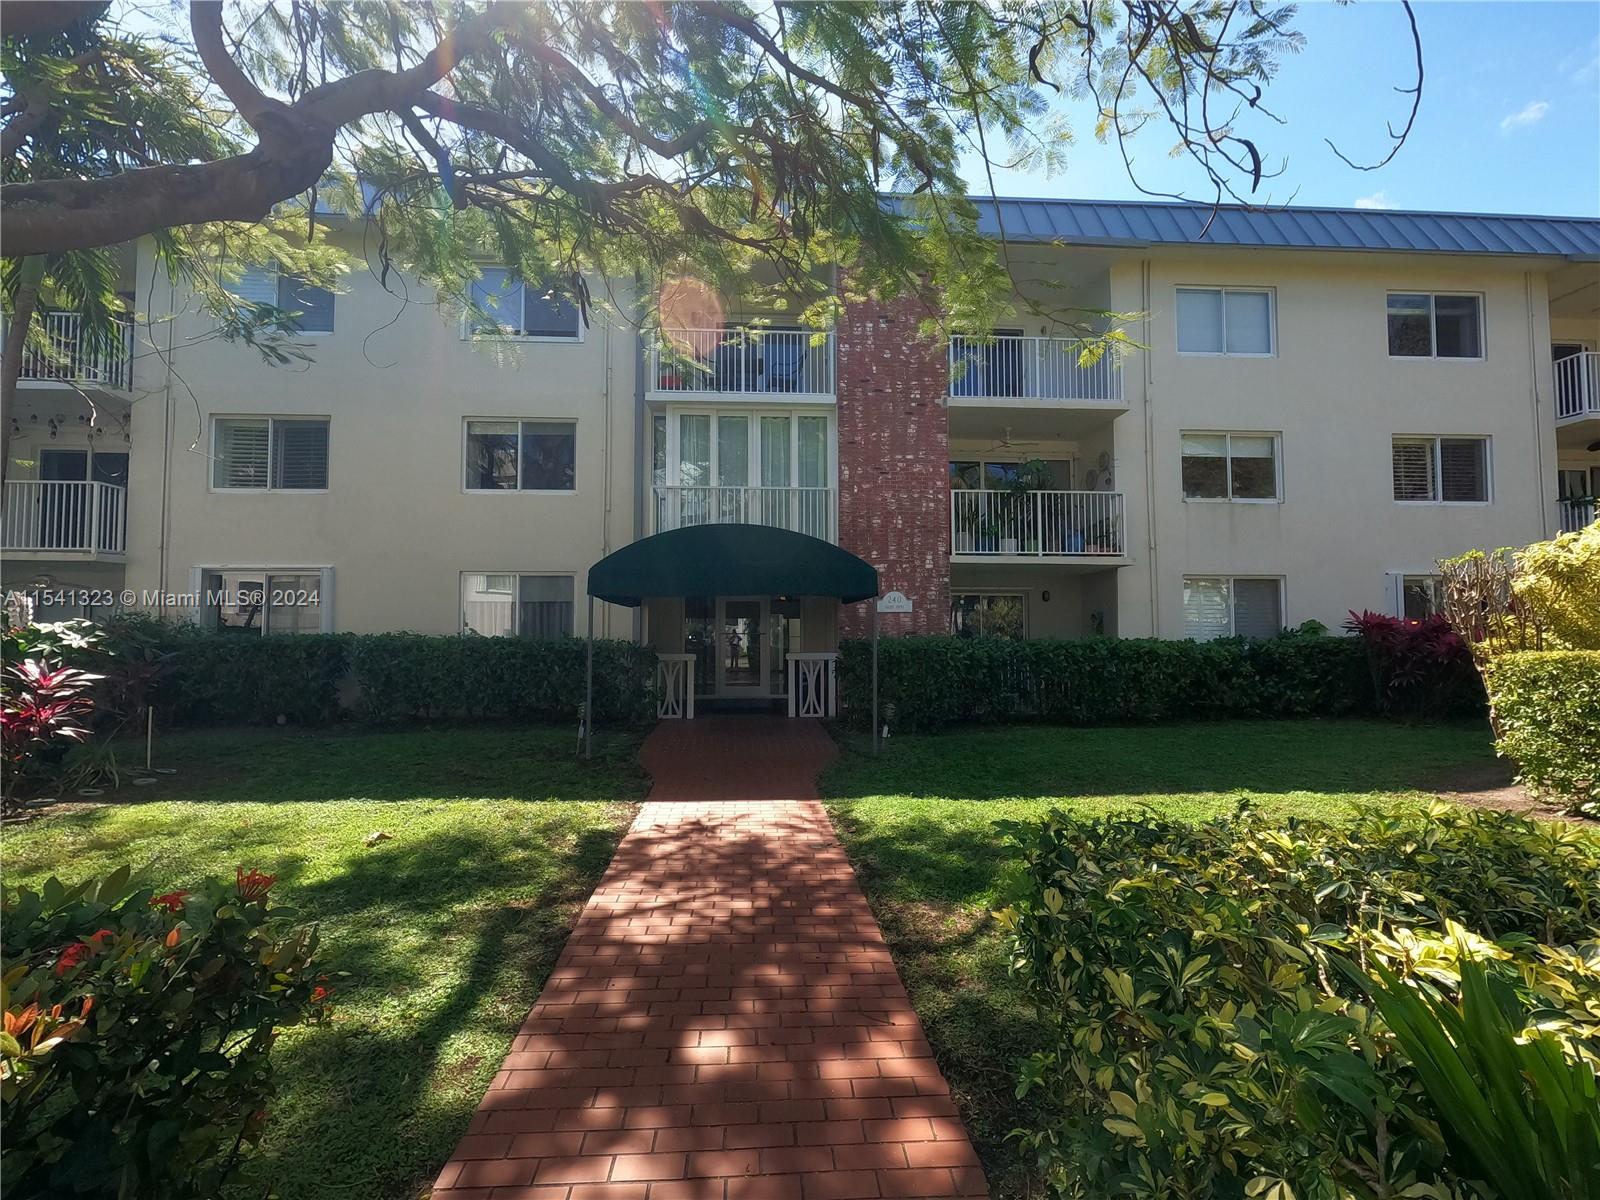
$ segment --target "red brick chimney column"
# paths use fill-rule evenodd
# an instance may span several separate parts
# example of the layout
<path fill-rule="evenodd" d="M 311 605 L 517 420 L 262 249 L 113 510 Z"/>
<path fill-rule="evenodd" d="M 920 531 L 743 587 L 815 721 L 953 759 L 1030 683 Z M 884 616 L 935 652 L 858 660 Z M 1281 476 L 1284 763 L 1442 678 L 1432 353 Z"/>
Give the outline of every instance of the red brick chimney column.
<path fill-rule="evenodd" d="M 837 397 L 840 545 L 878 568 L 881 592 L 900 591 L 914 602 L 912 614 L 883 614 L 880 630 L 883 635 L 947 632 L 949 616 L 950 493 L 947 413 L 948 355 L 944 341 L 919 338 L 917 328 L 926 310 L 915 298 L 847 302 L 837 334 Z M 870 630 L 870 603 L 841 606 L 841 636 L 863 636 Z"/>

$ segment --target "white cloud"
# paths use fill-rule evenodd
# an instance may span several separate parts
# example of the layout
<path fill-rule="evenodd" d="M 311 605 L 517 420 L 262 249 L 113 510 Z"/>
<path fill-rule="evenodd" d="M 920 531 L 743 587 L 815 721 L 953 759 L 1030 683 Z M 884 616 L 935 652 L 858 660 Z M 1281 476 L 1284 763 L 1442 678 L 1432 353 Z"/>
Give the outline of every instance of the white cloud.
<path fill-rule="evenodd" d="M 1355 198 L 1354 207 L 1358 209 L 1392 209 L 1397 207 L 1388 195 L 1387 190 L 1380 190 L 1371 194 Z"/>
<path fill-rule="evenodd" d="M 1543 119 L 1550 107 L 1548 102 L 1540 100 L 1528 104 L 1519 111 L 1508 115 L 1500 121 L 1501 132 L 1508 132 L 1535 124 Z"/>

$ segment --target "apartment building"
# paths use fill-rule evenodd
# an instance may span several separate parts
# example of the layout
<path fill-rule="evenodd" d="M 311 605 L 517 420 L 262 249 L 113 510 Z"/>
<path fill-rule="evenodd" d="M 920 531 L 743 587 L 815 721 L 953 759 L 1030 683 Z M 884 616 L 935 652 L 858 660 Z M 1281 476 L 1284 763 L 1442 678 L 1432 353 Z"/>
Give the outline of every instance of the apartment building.
<path fill-rule="evenodd" d="M 909 597 L 910 611 L 883 614 L 883 630 L 1038 637 L 1263 635 L 1313 619 L 1335 629 L 1351 608 L 1419 615 L 1436 603 L 1436 560 L 1475 547 L 1519 544 L 1591 522 L 1600 485 L 1600 220 L 1295 208 L 1266 212 L 1173 204 L 1008 199 L 984 204 L 984 220 L 1015 281 L 1015 317 L 997 328 L 924 340 L 914 300 L 848 303 L 835 329 L 811 329 L 708 290 L 683 304 L 685 280 L 633 292 L 618 281 L 594 281 L 613 302 L 585 326 L 575 308 L 486 263 L 478 300 L 494 302 L 494 326 L 473 328 L 459 302 L 411 280 L 354 271 L 335 295 L 258 266 L 245 273 L 240 292 L 300 310 L 306 362 L 268 366 L 252 348 L 222 342 L 139 248 L 128 255 L 127 281 L 137 320 L 118 349 L 80 353 L 73 313 L 45 317 L 57 355 L 25 362 L 0 527 L 7 587 L 42 583 L 56 610 L 131 603 L 243 634 L 393 630 L 537 638 L 587 634 L 586 575 L 598 561 L 646 537 L 686 529 L 756 525 L 794 562 L 784 531 L 838 546 L 877 569 L 880 590 Z M 868 620 L 868 606 L 810 593 L 791 574 L 764 594 L 644 596 L 639 606 L 595 605 L 594 633 L 650 641 L 700 700 L 780 700 Z M 1134 351 L 1082 362 L 1071 310 L 1127 314 Z M 337 220 L 334 235 L 360 253 L 361 221 Z"/>

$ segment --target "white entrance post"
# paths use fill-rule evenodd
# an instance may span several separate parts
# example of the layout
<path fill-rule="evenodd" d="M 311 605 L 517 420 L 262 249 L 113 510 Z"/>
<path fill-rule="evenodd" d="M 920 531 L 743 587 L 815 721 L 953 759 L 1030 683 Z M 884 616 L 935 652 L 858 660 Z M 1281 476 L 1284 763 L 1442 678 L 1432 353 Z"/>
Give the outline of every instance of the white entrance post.
<path fill-rule="evenodd" d="M 657 683 L 658 687 L 658 719 L 694 719 L 695 696 L 693 666 L 697 656 L 690 653 L 658 653 Z"/>
<path fill-rule="evenodd" d="M 837 714 L 837 682 L 836 677 L 837 651 L 786 654 L 788 666 L 788 717 L 793 718 L 831 718 Z"/>

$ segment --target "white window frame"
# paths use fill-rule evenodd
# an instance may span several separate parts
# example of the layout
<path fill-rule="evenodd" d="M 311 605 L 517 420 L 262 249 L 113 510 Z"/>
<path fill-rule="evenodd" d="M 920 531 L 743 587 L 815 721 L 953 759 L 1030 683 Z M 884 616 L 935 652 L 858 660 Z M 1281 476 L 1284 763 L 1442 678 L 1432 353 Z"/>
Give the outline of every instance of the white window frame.
<path fill-rule="evenodd" d="M 1478 364 L 1487 361 L 1486 298 L 1484 293 L 1467 290 L 1457 291 L 1440 291 L 1395 287 L 1384 290 L 1383 335 L 1387 359 L 1392 362 L 1437 362 Z M 1479 353 L 1475 356 L 1442 356 L 1437 353 L 1437 299 L 1441 296 L 1456 298 L 1471 297 L 1477 300 L 1478 337 Z M 1388 324 L 1390 301 L 1396 295 L 1426 295 L 1429 301 L 1430 353 L 1426 355 L 1396 355 L 1390 347 Z"/>
<path fill-rule="evenodd" d="M 1442 594 L 1442 578 L 1436 565 L 1432 567 L 1388 572 L 1390 608 L 1394 616 L 1405 620 L 1404 605 L 1404 594 L 1407 581 L 1426 578 L 1435 581 L 1439 586 Z M 1438 611 L 1442 613 L 1442 602 Z"/>
<path fill-rule="evenodd" d="M 577 417 L 537 415 L 510 416 L 504 415 L 472 415 L 462 418 L 459 457 L 459 484 L 462 494 L 473 496 L 538 496 L 559 497 L 578 496 L 580 465 L 578 454 L 580 439 L 580 421 Z M 522 423 L 568 424 L 573 427 L 574 483 L 572 489 L 525 489 L 520 486 L 523 475 L 523 459 L 521 449 L 521 428 Z M 470 422 L 486 422 L 517 423 L 519 428 L 517 448 L 518 462 L 518 487 L 514 489 L 486 488 L 474 488 L 467 486 L 468 455 L 469 448 L 468 433 Z"/>
<path fill-rule="evenodd" d="M 784 407 L 765 405 L 752 406 L 712 405 L 669 405 L 665 407 L 667 437 L 664 487 L 690 486 L 681 484 L 681 415 L 711 417 L 710 458 L 709 468 L 712 481 L 718 477 L 720 444 L 716 431 L 716 418 L 720 416 L 748 417 L 747 463 L 753 477 L 761 474 L 760 447 L 760 418 L 785 416 L 790 419 L 789 436 L 789 483 L 781 486 L 799 489 L 799 417 L 826 418 L 825 437 L 829 458 L 827 487 L 837 496 L 839 462 L 836 408 L 821 405 Z M 747 483 L 748 488 L 764 486 L 758 483 Z M 653 477 L 653 463 L 646 467 Z M 713 483 L 698 486 L 718 486 Z"/>
<path fill-rule="evenodd" d="M 1001 588 L 959 589 L 952 587 L 950 591 L 950 601 L 952 605 L 957 597 L 966 596 L 977 596 L 985 599 L 996 598 L 1015 598 L 1019 601 L 1023 618 L 1022 641 L 1031 638 L 1031 608 L 1028 591 L 1020 589 Z M 950 635 L 954 636 L 954 629 L 949 627 L 952 614 L 947 613 L 946 625 Z"/>
<path fill-rule="evenodd" d="M 1272 581 L 1278 585 L 1280 629 L 1294 628 L 1289 619 L 1287 600 L 1286 576 L 1243 573 L 1235 574 L 1185 573 L 1181 580 L 1179 610 L 1180 616 L 1184 615 L 1181 587 L 1191 581 L 1206 580 L 1220 580 L 1226 584 L 1228 593 L 1229 632 L 1218 637 L 1238 637 L 1236 626 L 1236 601 L 1233 588 L 1237 581 Z"/>
<path fill-rule="evenodd" d="M 1187 429 L 1179 432 L 1179 489 L 1183 503 L 1272 505 L 1283 503 L 1284 493 L 1282 434 L 1277 431 L 1221 430 L 1201 430 Z M 1191 497 L 1183 493 L 1182 468 L 1182 438 L 1189 437 L 1225 437 L 1226 441 L 1225 455 L 1227 486 L 1229 495 L 1221 497 Z M 1233 436 L 1258 438 L 1267 437 L 1273 440 L 1275 494 L 1272 498 L 1233 497 L 1232 456 L 1232 440 Z"/>
<path fill-rule="evenodd" d="M 587 328 L 581 309 L 575 314 L 576 330 L 573 337 L 474 331 L 472 327 L 471 290 L 474 282 L 469 282 L 460 322 L 460 339 L 464 341 L 531 343 L 541 343 L 565 345 L 583 345 L 586 341 Z M 505 270 L 517 276 L 519 285 L 525 292 L 526 282 L 514 268 L 500 262 L 478 262 L 479 271 L 486 269 Z"/>
<path fill-rule="evenodd" d="M 309 282 L 300 277 L 284 271 L 278 262 L 264 264 L 258 263 L 243 263 L 240 281 L 222 280 L 223 287 L 237 298 L 239 294 L 232 289 L 242 280 L 243 273 L 254 270 L 265 272 L 271 276 L 274 295 L 273 306 L 278 307 L 282 279 L 286 276 L 297 278 L 303 283 Z M 325 330 L 315 330 L 295 329 L 291 336 L 298 338 L 323 338 L 332 337 L 337 329 L 338 292 L 324 288 L 334 298 L 334 315 L 335 329 Z"/>
<path fill-rule="evenodd" d="M 328 494 L 331 489 L 332 478 L 333 444 L 331 415 L 301 414 L 283 415 L 275 414 L 227 412 L 210 414 L 211 427 L 206 458 L 206 479 L 208 493 L 222 495 L 261 495 L 266 494 L 291 496 Z M 328 427 L 328 457 L 327 470 L 329 486 L 322 488 L 281 488 L 271 486 L 273 453 L 276 442 L 276 422 L 325 422 Z M 215 480 L 215 466 L 220 457 L 216 444 L 218 433 L 218 421 L 267 421 L 268 428 L 267 486 L 258 488 L 238 487 L 217 487 Z"/>
<path fill-rule="evenodd" d="M 1391 496 L 1395 504 L 1410 507 L 1489 507 L 1494 501 L 1493 443 L 1491 436 L 1475 434 L 1397 434 L 1391 436 L 1391 451 L 1390 474 Z M 1482 442 L 1484 446 L 1485 499 L 1480 501 L 1456 500 L 1444 500 L 1443 495 L 1442 440 L 1466 440 Z M 1433 476 L 1436 487 L 1436 498 L 1429 500 L 1413 500 L 1401 499 L 1393 496 L 1393 447 L 1396 442 L 1417 442 L 1430 441 L 1433 445 Z"/>
<path fill-rule="evenodd" d="M 271 575 L 295 574 L 304 575 L 316 574 L 319 578 L 318 596 L 321 627 L 318 633 L 334 633 L 335 568 L 331 565 L 236 563 L 212 563 L 192 567 L 190 573 L 190 595 L 184 599 L 192 600 L 191 613 L 194 623 L 204 629 L 211 611 L 206 604 L 206 575 L 212 574 L 250 572 L 262 574 L 264 582 Z M 264 605 L 262 624 L 257 636 L 266 636 L 267 610 Z"/>
<path fill-rule="evenodd" d="M 1277 309 L 1276 288 L 1266 286 L 1191 284 L 1177 284 L 1174 290 L 1174 347 L 1179 357 L 1200 358 L 1225 358 L 1270 359 L 1278 356 Z M 1220 298 L 1229 293 L 1258 294 L 1267 296 L 1269 308 L 1268 330 L 1270 349 L 1266 352 L 1227 351 L 1226 299 L 1219 299 L 1221 313 L 1222 349 L 1218 351 L 1187 351 L 1180 349 L 1179 316 L 1176 295 L 1183 292 L 1217 292 Z"/>
<path fill-rule="evenodd" d="M 510 638 L 518 638 L 522 636 L 515 626 L 520 619 L 518 598 L 521 579 L 525 577 L 562 578 L 570 580 L 573 586 L 572 619 L 572 629 L 570 637 L 576 638 L 587 635 L 579 632 L 580 596 L 578 584 L 579 572 L 555 570 L 509 570 L 497 568 L 485 571 L 459 571 L 457 578 L 456 600 L 457 618 L 457 633 L 462 636 L 468 635 L 463 608 L 464 579 L 469 575 L 481 575 L 488 579 L 497 576 L 509 576 L 512 581 L 510 601 L 512 607 L 513 631 Z M 480 636 L 504 636 L 500 635 L 475 635 Z"/>

